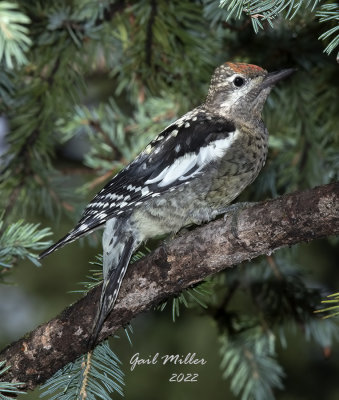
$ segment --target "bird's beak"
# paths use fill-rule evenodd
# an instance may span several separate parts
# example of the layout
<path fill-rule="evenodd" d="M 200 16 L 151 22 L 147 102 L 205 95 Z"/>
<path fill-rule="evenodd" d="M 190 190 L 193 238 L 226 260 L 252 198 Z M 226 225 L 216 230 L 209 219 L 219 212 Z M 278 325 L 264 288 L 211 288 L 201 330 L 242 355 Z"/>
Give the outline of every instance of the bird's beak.
<path fill-rule="evenodd" d="M 284 69 L 280 71 L 277 71 L 269 73 L 268 74 L 265 78 L 262 83 L 262 89 L 269 88 L 267 87 L 271 87 L 274 85 L 279 81 L 289 76 L 297 70 L 293 68 L 289 69 Z"/>

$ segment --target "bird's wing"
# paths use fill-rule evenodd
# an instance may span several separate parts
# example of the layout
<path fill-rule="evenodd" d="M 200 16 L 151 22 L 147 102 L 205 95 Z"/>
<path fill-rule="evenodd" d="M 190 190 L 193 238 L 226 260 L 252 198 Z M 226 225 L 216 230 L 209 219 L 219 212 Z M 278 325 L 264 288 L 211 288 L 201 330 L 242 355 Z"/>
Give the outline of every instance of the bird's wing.
<path fill-rule="evenodd" d="M 197 109 L 188 113 L 161 132 L 145 149 L 135 160 L 116 175 L 94 198 L 87 206 L 79 222 L 73 230 L 58 242 L 43 252 L 40 257 L 44 257 L 65 244 L 72 241 L 104 224 L 110 218 L 129 214 L 133 209 L 152 197 L 160 196 L 166 192 L 188 183 L 202 173 L 207 165 L 221 158 L 233 142 L 236 134 L 236 129 L 233 123 L 222 117 L 211 117 L 202 110 Z"/>

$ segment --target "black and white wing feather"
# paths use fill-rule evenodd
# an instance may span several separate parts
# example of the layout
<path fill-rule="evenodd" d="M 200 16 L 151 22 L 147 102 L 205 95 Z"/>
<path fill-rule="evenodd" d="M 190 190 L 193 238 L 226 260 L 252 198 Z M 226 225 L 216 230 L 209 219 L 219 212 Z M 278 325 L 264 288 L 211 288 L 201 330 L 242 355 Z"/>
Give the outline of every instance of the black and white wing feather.
<path fill-rule="evenodd" d="M 116 175 L 94 198 L 88 205 L 76 227 L 63 238 L 42 253 L 39 258 L 44 257 L 60 247 L 92 231 L 114 217 L 128 215 L 135 208 L 152 197 L 160 196 L 168 190 L 172 190 L 191 181 L 203 173 L 206 166 L 223 156 L 234 140 L 236 133 L 235 124 L 224 118 L 215 116 L 211 117 L 202 109 L 198 108 L 186 114 L 161 132 L 145 149 L 136 159 Z"/>

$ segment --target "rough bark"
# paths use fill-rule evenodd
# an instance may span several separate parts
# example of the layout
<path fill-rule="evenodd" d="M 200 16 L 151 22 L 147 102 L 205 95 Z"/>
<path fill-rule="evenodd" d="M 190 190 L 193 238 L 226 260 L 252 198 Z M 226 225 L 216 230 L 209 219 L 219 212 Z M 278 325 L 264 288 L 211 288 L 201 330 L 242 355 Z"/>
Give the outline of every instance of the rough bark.
<path fill-rule="evenodd" d="M 169 296 L 175 294 L 217 272 L 263 254 L 269 254 L 282 247 L 339 233 L 339 182 L 291 194 L 271 200 L 247 205 L 239 211 L 236 220 L 236 232 L 233 228 L 235 219 L 231 217 L 215 221 L 189 232 L 163 245 L 152 253 L 129 268 L 125 278 L 114 310 L 105 324 L 100 336 L 101 340 L 112 334 L 119 328 L 126 325 L 136 315 L 151 308 Z M 97 287 L 77 302 L 66 309 L 54 319 L 40 326 L 16 342 L 11 344 L 0 353 L 0 360 L 4 360 L 12 367 L 0 380 L 26 383 L 25 389 L 32 389 L 42 383 L 64 365 L 74 360 L 86 350 L 86 344 L 98 303 L 101 287 Z"/>

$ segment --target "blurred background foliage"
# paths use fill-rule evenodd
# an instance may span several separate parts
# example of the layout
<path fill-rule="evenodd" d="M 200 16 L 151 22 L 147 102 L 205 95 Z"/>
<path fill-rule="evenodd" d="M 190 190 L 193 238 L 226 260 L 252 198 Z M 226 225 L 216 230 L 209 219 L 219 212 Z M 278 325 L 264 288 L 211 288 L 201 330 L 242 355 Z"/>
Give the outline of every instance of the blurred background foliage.
<path fill-rule="evenodd" d="M 89 263 L 100 251 L 100 231 L 44 260 L 44 268 L 37 268 L 37 253 L 53 239 L 57 239 L 73 226 L 87 202 L 114 174 L 130 162 L 147 143 L 168 124 L 203 100 L 214 68 L 225 61 L 249 62 L 273 71 L 287 66 L 298 68 L 296 75 L 273 90 L 265 108 L 264 119 L 270 131 L 269 154 L 266 165 L 259 177 L 241 196 L 240 200 L 256 201 L 338 180 L 339 168 L 339 123 L 337 46 L 339 42 L 339 5 L 333 1 L 303 0 L 227 0 L 173 1 L 157 0 L 123 1 L 63 0 L 59 1 L 17 0 L 16 2 L 0 1 L 0 233 L 0 341 L 3 346 L 52 317 L 79 297 L 77 282 L 84 281 L 92 267 Z M 110 342 L 111 352 L 105 343 L 93 355 L 93 375 L 89 378 L 87 398 L 110 398 L 109 390 L 123 391 L 127 399 L 202 399 L 212 395 L 214 399 L 339 399 L 338 328 L 335 318 L 322 320 L 314 311 L 321 307 L 321 299 L 339 288 L 338 262 L 339 252 L 337 238 L 329 238 L 285 249 L 225 271 L 131 322 L 134 331 L 127 338 L 123 330 Z M 81 360 L 60 372 L 44 390 L 46 399 L 84 398 L 80 391 L 85 363 Z M 194 353 L 208 362 L 202 366 L 138 366 L 131 372 L 129 362 L 135 352 L 145 359 L 158 352 L 162 355 Z M 197 383 L 170 383 L 171 373 L 199 373 Z M 67 384 L 65 377 L 73 375 L 74 379 L 63 396 L 58 391 Z M 39 390 L 24 397 L 38 399 Z M 151 250 L 157 246 L 157 241 L 148 244 Z M 0 391 L 11 388 L 0 385 Z"/>

